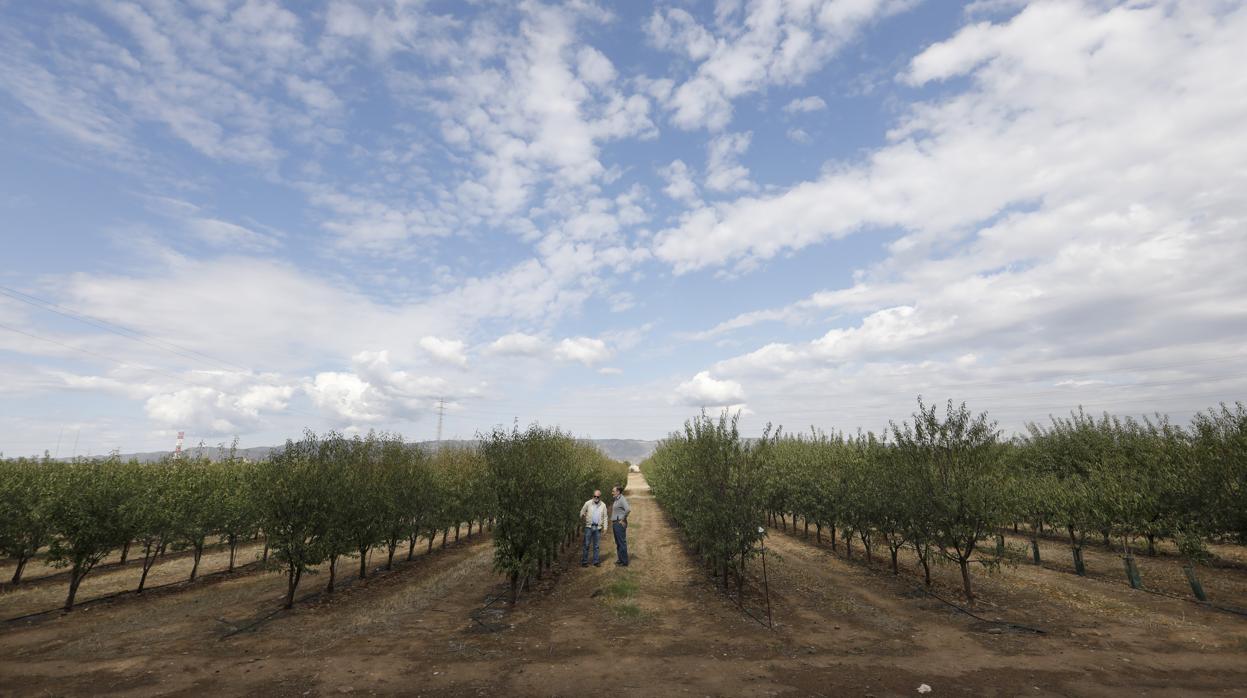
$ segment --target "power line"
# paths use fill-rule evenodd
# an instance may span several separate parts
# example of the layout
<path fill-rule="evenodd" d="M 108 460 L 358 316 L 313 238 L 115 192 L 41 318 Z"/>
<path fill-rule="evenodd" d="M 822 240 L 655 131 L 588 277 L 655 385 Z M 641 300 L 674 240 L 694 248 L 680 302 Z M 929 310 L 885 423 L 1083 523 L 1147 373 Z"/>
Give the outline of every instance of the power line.
<path fill-rule="evenodd" d="M 78 352 L 108 361 L 123 367 L 129 367 L 161 375 L 185 386 L 219 390 L 216 386 L 195 382 L 160 369 L 121 360 L 117 358 L 65 343 L 58 340 L 36 334 L 1 323 L 0 328 L 38 340 L 54 344 Z M 321 416 L 307 413 L 287 407 L 285 411 L 297 415 L 309 417 L 322 420 Z"/>
<path fill-rule="evenodd" d="M 114 334 L 169 352 L 181 357 L 195 361 L 215 363 L 219 367 L 233 368 L 247 372 L 254 372 L 249 369 L 234 363 L 219 359 L 190 348 L 165 340 L 157 339 L 143 332 L 112 323 L 5 286 L 0 285 L 0 294 L 48 312 L 79 321 Z"/>

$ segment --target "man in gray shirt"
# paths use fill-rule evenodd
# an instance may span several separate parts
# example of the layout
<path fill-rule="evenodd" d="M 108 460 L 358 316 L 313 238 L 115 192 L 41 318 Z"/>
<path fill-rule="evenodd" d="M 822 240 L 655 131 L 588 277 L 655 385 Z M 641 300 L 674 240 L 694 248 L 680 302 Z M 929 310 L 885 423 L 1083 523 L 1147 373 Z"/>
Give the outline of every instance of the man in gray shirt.
<path fill-rule="evenodd" d="M 629 560 L 626 537 L 627 533 L 627 522 L 630 511 L 630 505 L 624 496 L 620 486 L 614 486 L 612 490 L 613 502 L 611 508 L 611 515 L 612 527 L 618 558 L 615 564 L 621 566 L 629 566 Z"/>

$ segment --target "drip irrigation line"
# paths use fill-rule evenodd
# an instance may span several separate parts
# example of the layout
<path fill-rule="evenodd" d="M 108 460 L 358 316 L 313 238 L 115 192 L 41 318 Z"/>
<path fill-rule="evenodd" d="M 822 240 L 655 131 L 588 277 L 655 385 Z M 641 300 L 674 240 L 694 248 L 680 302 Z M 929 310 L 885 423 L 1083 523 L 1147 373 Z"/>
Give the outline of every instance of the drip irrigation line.
<path fill-rule="evenodd" d="M 943 598 L 923 586 L 913 588 L 968 616 L 985 623 L 1004 626 L 1037 634 L 1047 634 L 1046 630 L 1008 621 L 1001 621 L 984 618 L 957 604 Z M 840 559 L 834 552 L 821 548 L 816 544 L 807 543 L 825 554 Z M 796 538 L 795 531 L 791 534 L 784 530 L 785 537 Z M 874 572 L 869 567 L 868 571 Z"/>
<path fill-rule="evenodd" d="M 1032 627 L 1008 621 L 1002 621 L 987 619 L 980 616 L 959 605 L 945 599 L 926 588 L 920 586 L 914 588 L 924 593 L 958 611 L 966 615 L 982 622 L 997 625 L 1002 625 L 1011 628 L 1039 634 L 1047 634 L 1046 630 Z"/>
<path fill-rule="evenodd" d="M 195 581 L 187 580 L 179 580 L 162 584 L 144 587 L 142 594 L 153 591 L 181 585 L 188 588 L 196 582 L 213 578 L 224 575 L 230 575 L 245 571 L 251 571 L 252 566 L 263 565 L 267 561 L 260 560 L 245 565 L 237 566 L 232 570 L 221 570 L 207 574 L 199 575 Z M 101 602 L 128 595 L 141 596 L 140 592 L 134 589 L 128 589 L 76 602 L 73 609 L 78 609 Z M 63 606 L 62 606 L 2 620 L 0 624 L 7 624 L 38 617 L 65 610 Z"/>
<path fill-rule="evenodd" d="M 1211 602 L 1196 599 L 1155 589 L 1150 589 L 1144 586 L 1134 587 L 1124 582 L 1088 575 L 1080 575 L 1066 570 L 1048 566 L 1042 562 L 1038 567 L 1046 570 L 1063 574 L 1074 574 L 1078 577 L 1100 583 L 1123 587 L 1136 591 L 1140 591 L 1158 596 L 1195 604 L 1198 606 L 1212 609 L 1240 616 L 1247 617 L 1247 609 L 1225 606 Z M 1009 556 L 1024 560 L 1028 559 L 1025 554 L 1013 553 Z"/>
<path fill-rule="evenodd" d="M 0 582 L 0 591 L 8 591 L 46 585 L 52 582 L 59 581 L 71 574 L 70 569 L 37 576 L 23 577 L 21 582 L 14 584 L 10 581 Z M 139 555 L 133 555 L 124 562 L 117 561 L 99 564 L 92 568 L 91 572 L 104 571 L 114 571 L 139 566 L 143 561 L 143 557 Z M 174 551 L 158 557 L 158 561 L 170 561 L 190 556 L 194 552 L 190 547 L 179 551 Z M 204 546 L 204 553 L 211 552 L 223 552 L 228 549 L 228 543 L 217 543 Z M 42 555 L 37 558 L 32 557 L 29 561 L 37 559 L 47 560 L 47 555 Z M 258 545 L 258 541 L 247 541 Z"/>
<path fill-rule="evenodd" d="M 241 633 L 251 631 L 285 611 L 291 611 L 297 606 L 327 594 L 326 590 L 322 589 L 305 594 L 294 601 L 291 608 L 286 608 L 284 605 L 243 626 L 234 626 L 234 629 L 220 637 L 218 641 L 223 641 Z M 386 570 L 385 565 L 378 564 L 370 571 L 374 580 L 379 572 L 384 576 L 399 573 L 436 552 L 430 552 L 408 560 L 400 560 L 393 569 Z M 335 592 L 350 589 L 363 578 L 356 576 L 343 582 L 335 588 Z M 217 620 L 230 625 L 234 625 L 219 618 Z"/>

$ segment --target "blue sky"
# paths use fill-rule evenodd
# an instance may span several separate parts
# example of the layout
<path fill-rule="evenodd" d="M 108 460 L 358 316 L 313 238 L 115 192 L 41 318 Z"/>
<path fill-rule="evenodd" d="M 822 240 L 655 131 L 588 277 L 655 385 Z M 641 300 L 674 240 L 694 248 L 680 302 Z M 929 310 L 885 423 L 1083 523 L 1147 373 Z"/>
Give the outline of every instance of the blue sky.
<path fill-rule="evenodd" d="M 700 408 L 739 410 L 749 434 L 774 421 L 791 429 L 878 429 L 911 413 L 916 395 L 988 409 L 1007 433 L 1073 408 L 1188 418 L 1194 410 L 1244 398 L 1247 337 L 1247 138 L 1246 11 L 1240 2 L 814 0 L 627 3 L 274 2 L 242 0 L 0 3 L 0 449 L 5 455 L 167 449 L 181 430 L 189 442 L 274 444 L 305 429 L 394 430 L 416 440 L 434 437 L 439 399 L 445 401 L 445 437 L 468 437 L 497 423 L 541 421 L 592 437 L 660 438 Z"/>

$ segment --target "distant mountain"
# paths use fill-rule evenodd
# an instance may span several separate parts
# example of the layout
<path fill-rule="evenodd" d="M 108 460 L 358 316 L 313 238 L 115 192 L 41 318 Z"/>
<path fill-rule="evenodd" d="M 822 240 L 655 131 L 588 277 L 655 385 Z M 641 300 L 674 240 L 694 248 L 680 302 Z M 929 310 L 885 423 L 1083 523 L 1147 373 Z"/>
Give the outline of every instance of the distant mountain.
<path fill-rule="evenodd" d="M 626 439 L 589 439 L 588 441 L 596 445 L 608 456 L 616 460 L 627 461 L 634 464 L 639 463 L 649 457 L 657 447 L 657 441 Z M 183 449 L 188 455 L 196 457 L 206 457 L 212 460 L 218 460 L 228 454 L 228 450 L 220 447 L 196 446 Z M 235 451 L 239 457 L 254 460 L 262 460 L 283 447 L 280 446 L 240 448 Z M 136 459 L 144 463 L 157 461 L 171 454 L 171 450 L 141 453 L 121 454 L 122 460 Z M 443 440 L 442 445 L 474 445 L 476 441 L 462 440 Z M 418 442 L 425 450 L 433 450 L 438 444 L 433 441 Z"/>

